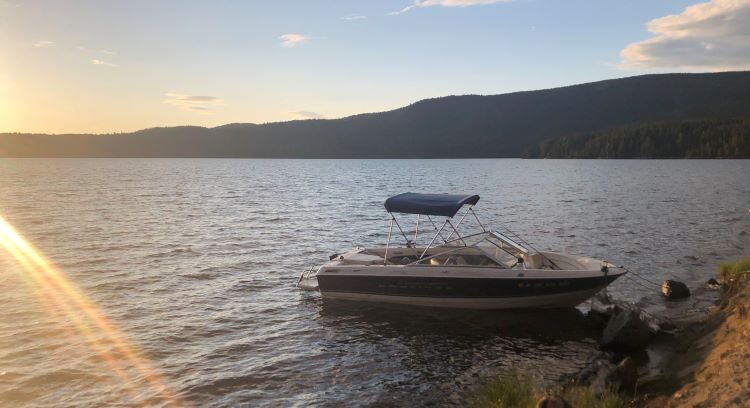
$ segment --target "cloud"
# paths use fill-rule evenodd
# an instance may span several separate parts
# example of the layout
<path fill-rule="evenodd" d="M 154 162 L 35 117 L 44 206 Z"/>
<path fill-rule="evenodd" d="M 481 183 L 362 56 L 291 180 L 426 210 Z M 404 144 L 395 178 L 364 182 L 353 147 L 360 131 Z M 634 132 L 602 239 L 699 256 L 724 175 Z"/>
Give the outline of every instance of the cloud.
<path fill-rule="evenodd" d="M 182 109 L 193 111 L 202 112 L 206 112 L 210 111 L 207 107 L 199 106 L 186 106 Z"/>
<path fill-rule="evenodd" d="M 51 47 L 55 45 L 56 44 L 52 41 L 51 41 L 41 40 L 43 41 L 38 41 L 33 44 L 34 47 L 40 48 Z"/>
<path fill-rule="evenodd" d="M 105 49 L 99 49 L 99 50 L 88 48 L 80 45 L 76 45 L 72 47 L 72 48 L 78 51 L 80 51 L 88 53 L 93 56 L 94 55 L 98 54 L 105 55 L 111 57 L 118 57 L 119 55 L 117 52 Z"/>
<path fill-rule="evenodd" d="M 511 0 L 423 0 L 419 1 L 419 0 L 414 3 L 419 7 L 439 6 L 448 7 L 465 7 L 479 5 L 483 5 L 499 3 L 513 1 Z"/>
<path fill-rule="evenodd" d="M 307 36 L 299 34 L 289 33 L 280 36 L 279 38 L 281 41 L 280 45 L 286 48 L 292 48 L 305 43 L 312 39 Z"/>
<path fill-rule="evenodd" d="M 175 93 L 168 93 L 164 95 L 169 98 L 165 100 L 162 103 L 176 106 L 183 110 L 190 111 L 202 114 L 213 114 L 211 107 L 224 106 L 224 101 L 219 98 L 211 96 L 195 95 L 187 95 Z"/>
<path fill-rule="evenodd" d="M 117 65 L 112 63 L 108 62 L 98 59 L 92 59 L 91 62 L 94 65 L 112 67 L 117 67 Z"/>
<path fill-rule="evenodd" d="M 398 11 L 395 11 L 387 13 L 387 15 L 399 15 L 407 12 L 415 8 L 417 6 L 412 5 L 410 6 L 408 6 Z"/>
<path fill-rule="evenodd" d="M 316 112 L 308 111 L 297 111 L 293 112 L 288 112 L 291 114 L 297 117 L 304 119 L 322 119 L 326 118 L 322 115 Z"/>
<path fill-rule="evenodd" d="M 360 20 L 367 19 L 367 16 L 362 15 L 358 14 L 351 14 L 341 17 L 342 20 L 351 21 L 355 21 Z"/>
<path fill-rule="evenodd" d="M 654 19 L 647 24 L 647 30 L 656 35 L 646 40 L 630 44 L 620 52 L 621 60 L 620 68 L 627 69 L 672 68 L 715 71 L 728 70 L 740 70 L 750 68 L 750 0 L 714 0 L 688 7 L 682 13 Z"/>
<path fill-rule="evenodd" d="M 467 7 L 479 5 L 485 5 L 510 2 L 515 0 L 415 0 L 413 5 L 408 6 L 398 11 L 390 12 L 386 15 L 397 15 L 405 13 L 416 8 L 420 8 L 436 6 L 449 7 Z"/>

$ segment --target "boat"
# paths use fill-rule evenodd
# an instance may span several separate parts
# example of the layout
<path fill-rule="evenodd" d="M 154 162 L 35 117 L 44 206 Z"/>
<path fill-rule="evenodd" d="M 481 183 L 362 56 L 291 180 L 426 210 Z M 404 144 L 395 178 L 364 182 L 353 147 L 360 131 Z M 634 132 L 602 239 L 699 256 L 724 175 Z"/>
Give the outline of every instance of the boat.
<path fill-rule="evenodd" d="M 480 199 L 479 195 L 404 193 L 387 198 L 384 205 L 390 217 L 387 242 L 383 247 L 356 248 L 345 253 L 331 255 L 326 263 L 302 272 L 297 285 L 319 290 L 323 299 L 394 303 L 421 306 L 478 309 L 561 308 L 576 306 L 590 298 L 627 272 L 624 268 L 592 257 L 537 250 L 506 226 L 496 229 L 488 228 L 481 222 L 474 209 Z M 396 214 L 401 218 L 405 214 L 416 215 L 413 234 L 405 232 Z M 462 234 L 469 224 L 475 224 L 476 232 Z M 426 245 L 419 239 L 424 235 L 432 237 Z M 425 234 L 426 229 L 435 234 Z"/>

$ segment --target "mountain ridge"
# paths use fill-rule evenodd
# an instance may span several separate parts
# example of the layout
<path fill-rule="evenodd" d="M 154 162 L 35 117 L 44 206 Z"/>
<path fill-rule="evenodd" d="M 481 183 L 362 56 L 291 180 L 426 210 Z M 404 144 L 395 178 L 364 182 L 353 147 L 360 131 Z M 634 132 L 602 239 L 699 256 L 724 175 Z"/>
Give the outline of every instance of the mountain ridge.
<path fill-rule="evenodd" d="M 521 157 L 529 148 L 549 139 L 634 125 L 656 122 L 750 117 L 750 71 L 692 74 L 652 74 L 544 89 L 493 95 L 455 95 L 425 99 L 389 111 L 359 114 L 337 119 L 309 119 L 267 123 L 231 123 L 214 127 L 186 126 L 149 128 L 127 133 L 101 134 L 66 134 L 60 135 L 13 133 L 0 133 L 0 157 L 222 157 L 297 158 L 460 158 Z"/>

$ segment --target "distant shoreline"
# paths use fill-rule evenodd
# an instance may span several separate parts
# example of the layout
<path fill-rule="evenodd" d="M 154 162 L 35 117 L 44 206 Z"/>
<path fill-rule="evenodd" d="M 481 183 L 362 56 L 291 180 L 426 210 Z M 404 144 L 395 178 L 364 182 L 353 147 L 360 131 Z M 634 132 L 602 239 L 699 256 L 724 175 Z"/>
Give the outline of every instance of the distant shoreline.
<path fill-rule="evenodd" d="M 236 123 L 210 128 L 190 126 L 152 128 L 129 133 L 52 135 L 46 134 L 0 133 L 0 157 L 157 158 L 317 158 L 321 159 L 516 158 L 750 158 L 750 71 L 695 74 L 667 74 L 645 75 L 542 90 L 493 95 L 462 95 L 428 99 L 391 111 L 363 114 L 337 119 L 316 119 L 262 124 Z"/>

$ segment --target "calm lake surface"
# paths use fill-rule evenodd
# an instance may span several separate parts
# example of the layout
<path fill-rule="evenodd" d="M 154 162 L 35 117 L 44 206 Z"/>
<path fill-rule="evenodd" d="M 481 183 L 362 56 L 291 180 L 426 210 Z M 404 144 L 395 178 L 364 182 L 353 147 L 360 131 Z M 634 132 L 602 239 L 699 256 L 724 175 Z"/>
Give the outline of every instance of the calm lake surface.
<path fill-rule="evenodd" d="M 381 203 L 390 195 L 407 191 L 477 193 L 482 197 L 476 209 L 486 225 L 507 225 L 537 247 L 604 258 L 657 280 L 675 276 L 696 289 L 715 273 L 718 263 L 750 253 L 750 161 L 364 160 L 4 160 L 0 160 L 0 214 L 43 253 L 77 289 L 44 290 L 49 279 L 27 271 L 0 245 L 0 406 L 96 406 L 157 404 L 161 385 L 172 390 L 184 404 L 199 406 L 306 406 L 431 405 L 453 401 L 491 369 L 515 367 L 546 381 L 577 370 L 596 352 L 595 337 L 581 322 L 586 306 L 560 312 L 494 312 L 454 311 L 323 302 L 317 292 L 300 291 L 294 286 L 301 271 L 355 245 L 385 242 L 388 219 Z M 608 289 L 613 296 L 638 303 L 654 313 L 678 313 L 707 307 L 716 295 L 700 290 L 687 302 L 666 304 L 656 291 L 623 278 Z"/>

